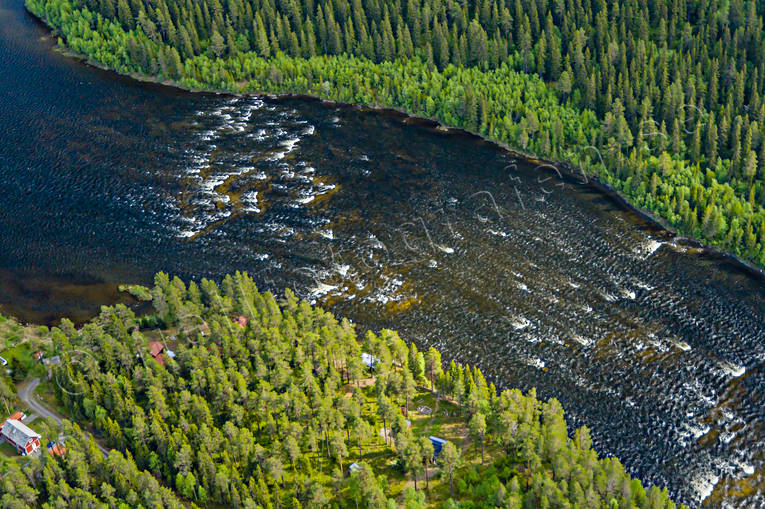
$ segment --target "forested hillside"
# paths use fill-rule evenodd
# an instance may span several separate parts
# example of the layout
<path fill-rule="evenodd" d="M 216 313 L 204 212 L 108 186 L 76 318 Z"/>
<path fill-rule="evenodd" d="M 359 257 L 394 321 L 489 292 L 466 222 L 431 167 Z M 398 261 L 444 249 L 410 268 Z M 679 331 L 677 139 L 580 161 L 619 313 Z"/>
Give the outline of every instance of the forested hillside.
<path fill-rule="evenodd" d="M 389 330 L 357 336 L 355 326 L 287 293 L 281 304 L 269 293 L 259 293 L 248 275 L 227 276 L 220 287 L 204 279 L 200 285 L 158 275 L 151 293 L 156 313 L 139 319 L 126 307 L 103 308 L 101 315 L 78 330 L 65 320 L 39 340 L 46 355 L 61 354 L 64 363 L 53 368 L 50 384 L 60 405 L 76 420 L 94 429 L 112 450 L 106 458 L 76 425 L 55 430 L 67 437 L 67 452 L 59 458 L 45 453 L 23 468 L 12 466 L 0 483 L 2 507 L 195 507 L 412 507 L 495 507 L 650 508 L 675 507 L 665 492 L 655 487 L 646 490 L 629 476 L 616 458 L 598 459 L 586 427 L 569 435 L 561 406 L 555 399 L 540 403 L 532 389 L 526 396 L 516 389 L 498 393 L 476 368 L 449 363 L 445 367 L 437 350 L 422 353 Z M 431 434 L 447 439 L 436 462 Z M 377 358 L 373 371 L 363 363 L 362 352 Z M 352 461 L 360 467 L 349 473 Z"/>
<path fill-rule="evenodd" d="M 172 80 L 191 87 L 237 91 L 300 92 L 343 101 L 395 107 L 473 131 L 526 152 L 575 165 L 617 187 L 637 206 L 657 213 L 680 230 L 765 266 L 765 101 L 765 57 L 764 4 L 755 0 L 487 0 L 460 2 L 456 0 L 113 0 L 27 0 L 27 7 L 58 30 L 65 45 L 110 68 Z"/>

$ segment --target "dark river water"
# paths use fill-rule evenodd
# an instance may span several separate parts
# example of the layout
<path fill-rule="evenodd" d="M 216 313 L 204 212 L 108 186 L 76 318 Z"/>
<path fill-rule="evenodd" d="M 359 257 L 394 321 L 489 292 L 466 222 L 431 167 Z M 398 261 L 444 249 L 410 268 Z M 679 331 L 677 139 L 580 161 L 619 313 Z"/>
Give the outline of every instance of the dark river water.
<path fill-rule="evenodd" d="M 490 144 L 395 115 L 300 99 L 241 98 L 187 93 L 123 78 L 87 66 L 56 52 L 46 30 L 24 13 L 20 0 L 0 1 L 0 308 L 31 322 L 51 322 L 65 315 L 81 321 L 118 298 L 117 282 L 149 283 L 159 269 L 188 278 L 217 277 L 238 269 L 251 272 L 261 288 L 280 293 L 286 286 L 367 328 L 393 327 L 422 347 L 436 345 L 447 358 L 476 364 L 501 387 L 537 388 L 541 397 L 557 397 L 567 410 L 570 424 L 590 426 L 598 452 L 619 456 L 631 473 L 669 490 L 676 499 L 695 506 L 748 507 L 765 505 L 765 285 L 725 260 L 684 246 L 623 209 L 601 191 L 514 157 Z"/>

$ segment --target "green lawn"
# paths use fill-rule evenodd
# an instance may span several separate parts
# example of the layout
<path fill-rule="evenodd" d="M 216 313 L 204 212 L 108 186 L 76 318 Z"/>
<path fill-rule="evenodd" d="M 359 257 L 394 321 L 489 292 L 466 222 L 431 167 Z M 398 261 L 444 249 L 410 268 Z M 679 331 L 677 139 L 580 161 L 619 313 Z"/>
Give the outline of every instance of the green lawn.
<path fill-rule="evenodd" d="M 34 359 L 28 342 L 6 348 L 0 352 L 0 356 L 7 360 L 10 366 L 12 359 L 17 359 L 28 371 L 37 364 Z M 5 344 L 9 344 L 7 340 Z"/>
<path fill-rule="evenodd" d="M 441 398 L 436 406 L 435 394 L 421 386 L 409 405 L 409 416 L 415 436 L 426 437 L 433 435 L 453 442 L 461 452 L 465 463 L 480 463 L 480 449 L 474 452 L 472 439 L 468 436 L 465 418 L 457 405 L 450 401 Z M 373 386 L 369 385 L 363 389 L 365 397 L 364 414 L 374 421 L 374 438 L 363 446 L 363 461 L 369 464 L 376 475 L 385 475 L 388 483 L 388 497 L 398 499 L 406 487 L 413 484 L 411 475 L 403 473 L 396 465 L 398 456 L 391 446 L 386 445 L 380 433 L 382 426 L 382 420 L 373 410 L 377 406 Z M 428 467 L 429 487 L 426 496 L 430 502 L 447 500 L 449 496 L 448 479 L 440 479 L 439 466 L 431 463 Z M 354 446 L 349 447 L 349 457 L 343 462 L 346 467 L 358 459 L 358 448 Z M 417 407 L 428 406 L 433 411 L 430 415 L 418 412 Z M 425 489 L 426 484 L 424 475 L 418 478 L 418 490 Z M 491 451 L 486 447 L 486 462 L 490 462 Z M 345 387 L 350 393 L 352 387 Z"/>
<path fill-rule="evenodd" d="M 30 326 L 20 324 L 12 318 L 0 316 L 0 350 L 5 350 L 26 342 L 32 339 L 39 339 L 48 332 L 48 328 L 44 326 Z"/>
<path fill-rule="evenodd" d="M 10 458 L 14 458 L 20 456 L 16 450 L 13 446 L 6 442 L 2 442 L 0 445 L 0 456 Z"/>

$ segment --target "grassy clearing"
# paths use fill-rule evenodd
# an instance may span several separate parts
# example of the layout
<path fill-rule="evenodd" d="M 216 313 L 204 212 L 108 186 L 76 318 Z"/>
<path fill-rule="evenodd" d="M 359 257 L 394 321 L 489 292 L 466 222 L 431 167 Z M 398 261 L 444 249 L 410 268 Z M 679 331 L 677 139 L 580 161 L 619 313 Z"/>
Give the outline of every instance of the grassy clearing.
<path fill-rule="evenodd" d="M 56 396 L 53 386 L 55 380 L 46 381 L 41 382 L 35 390 L 35 394 L 39 396 L 47 407 L 63 417 L 69 415 L 66 409 L 59 401 Z"/>
<path fill-rule="evenodd" d="M 414 435 L 418 437 L 435 436 L 453 442 L 460 452 L 464 465 L 480 464 L 481 459 L 480 448 L 476 448 L 469 434 L 465 415 L 459 405 L 452 401 L 441 398 L 436 403 L 436 395 L 424 387 L 419 387 L 409 406 L 409 418 Z M 398 456 L 393 445 L 386 445 L 382 434 L 383 422 L 377 412 L 377 400 L 374 394 L 374 377 L 358 382 L 364 394 L 364 415 L 374 422 L 373 440 L 363 446 L 363 461 L 369 464 L 376 475 L 385 475 L 388 485 L 388 496 L 395 499 L 400 499 L 406 487 L 414 485 L 411 473 L 406 473 L 398 466 Z M 446 501 L 449 497 L 449 478 L 441 478 L 438 462 L 428 465 L 427 499 L 429 503 Z M 498 457 L 502 453 L 495 447 L 491 447 L 487 444 L 485 451 L 485 465 L 490 464 L 494 457 Z M 346 467 L 355 461 L 359 461 L 358 447 L 349 447 L 349 456 L 345 463 Z M 425 473 L 418 477 L 417 487 L 420 491 L 426 489 Z M 355 386 L 348 385 L 344 388 L 347 398 L 351 395 Z M 416 409 L 426 406 L 433 410 L 430 414 L 421 412 Z"/>
<path fill-rule="evenodd" d="M 7 458 L 14 458 L 20 455 L 18 453 L 13 446 L 6 442 L 2 442 L 0 445 L 0 456 Z"/>
<path fill-rule="evenodd" d="M 14 319 L 0 316 L 0 351 L 14 347 L 28 342 L 33 339 L 39 340 L 47 337 L 48 328 L 44 326 L 35 326 L 23 325 L 19 323 Z"/>
<path fill-rule="evenodd" d="M 0 351 L 0 355 L 8 361 L 9 366 L 13 359 L 17 359 L 22 364 L 26 370 L 33 369 L 35 362 L 29 343 L 22 343 Z"/>

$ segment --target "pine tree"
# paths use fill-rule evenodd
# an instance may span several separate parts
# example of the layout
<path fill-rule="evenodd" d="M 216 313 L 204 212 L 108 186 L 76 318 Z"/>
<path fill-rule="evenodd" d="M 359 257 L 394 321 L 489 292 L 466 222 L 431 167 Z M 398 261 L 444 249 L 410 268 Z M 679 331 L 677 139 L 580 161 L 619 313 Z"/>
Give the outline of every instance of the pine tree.
<path fill-rule="evenodd" d="M 718 141 L 717 134 L 717 124 L 716 124 L 714 112 L 711 112 L 708 119 L 707 126 L 707 138 L 706 142 L 707 148 L 707 160 L 709 164 L 713 164 L 717 158 L 717 145 Z"/>

